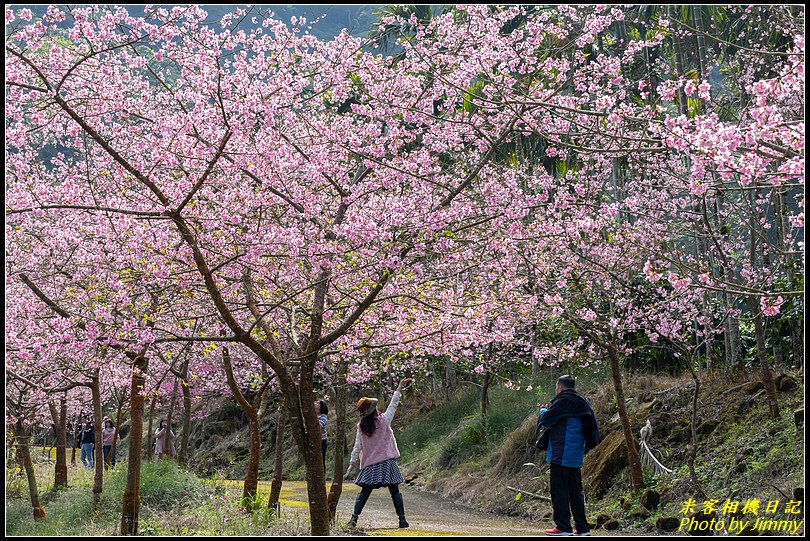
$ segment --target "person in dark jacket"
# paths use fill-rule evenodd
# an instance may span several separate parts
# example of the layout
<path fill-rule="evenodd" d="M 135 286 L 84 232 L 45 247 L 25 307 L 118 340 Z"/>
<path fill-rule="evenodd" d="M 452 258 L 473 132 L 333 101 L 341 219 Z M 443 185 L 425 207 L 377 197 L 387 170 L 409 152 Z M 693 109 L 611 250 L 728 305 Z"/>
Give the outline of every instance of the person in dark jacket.
<path fill-rule="evenodd" d="M 94 453 L 95 437 L 92 416 L 86 416 L 81 439 L 81 460 L 85 467 L 89 469 L 94 467 Z"/>
<path fill-rule="evenodd" d="M 570 374 L 559 377 L 556 384 L 556 395 L 548 409 L 542 408 L 537 423 L 538 440 L 537 444 L 540 449 L 547 450 L 546 460 L 550 465 L 550 487 L 555 528 L 545 530 L 545 534 L 554 536 L 581 535 L 590 535 L 590 528 L 586 518 L 581 476 L 584 455 L 598 444 L 600 438 L 596 417 L 587 399 L 574 390 L 575 380 Z M 577 530 L 572 532 L 570 518 L 572 513 Z"/>

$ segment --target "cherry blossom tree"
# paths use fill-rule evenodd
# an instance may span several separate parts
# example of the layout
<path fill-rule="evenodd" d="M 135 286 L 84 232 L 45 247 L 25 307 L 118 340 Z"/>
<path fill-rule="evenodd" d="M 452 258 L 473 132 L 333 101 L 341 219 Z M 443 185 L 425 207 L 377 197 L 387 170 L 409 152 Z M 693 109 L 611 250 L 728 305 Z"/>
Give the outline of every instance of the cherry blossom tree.
<path fill-rule="evenodd" d="M 19 349 L 38 339 L 56 354 L 75 348 L 102 353 L 93 358 L 131 368 L 132 440 L 121 533 L 136 533 L 145 382 L 167 347 L 225 344 L 232 358 L 252 357 L 282 391 L 293 437 L 305 461 L 312 534 L 328 534 L 329 524 L 318 422 L 313 405 L 318 372 L 344 373 L 350 383 L 376 370 L 367 351 L 386 348 L 421 355 L 454 355 L 467 348 L 526 341 L 524 330 L 549 317 L 565 317 L 610 361 L 621 414 L 621 361 L 632 333 L 677 339 L 702 306 L 703 334 L 711 337 L 713 313 L 699 294 L 722 281 L 767 316 L 781 303 L 770 286 L 785 267 L 770 249 L 762 251 L 766 209 L 753 197 L 749 222 L 739 222 L 727 208 L 718 212 L 738 236 L 727 245 L 710 231 L 700 208 L 701 168 L 743 188 L 803 180 L 803 120 L 795 109 L 803 100 L 803 34 L 793 37 L 795 50 L 782 55 L 781 79 L 749 81 L 749 92 L 762 98 L 737 125 L 720 122 L 708 110 L 689 115 L 687 96 L 708 94 L 707 81 L 685 81 L 681 65 L 656 88 L 636 61 L 675 39 L 664 19 L 647 35 L 623 35 L 625 10 L 608 6 L 530 8 L 465 6 L 430 17 L 391 13 L 381 21 L 387 33 L 400 33 L 396 58 L 369 52 L 364 41 L 343 33 L 327 43 L 313 37 L 298 17 L 288 26 L 264 12 L 237 10 L 212 27 L 201 7 L 147 7 L 141 19 L 120 8 L 49 9 L 43 20 L 31 21 L 31 10 L 7 11 L 7 223 L 9 283 L 29 288 L 13 302 L 55 320 L 20 337 Z M 750 264 L 724 262 L 745 237 L 750 241 Z M 782 228 L 779 253 L 791 252 L 799 235 Z M 629 454 L 635 449 L 626 411 L 621 419 Z M 685 237 L 703 234 L 693 256 Z M 804 216 L 781 213 L 798 227 Z M 230 387 L 239 401 L 239 377 Z"/>
<path fill-rule="evenodd" d="M 241 342 L 275 373 L 291 415 L 292 434 L 306 461 L 313 533 L 328 532 L 317 421 L 313 407 L 313 374 L 321 352 L 344 337 L 384 290 L 408 289 L 415 277 L 404 272 L 438 242 L 449 223 L 480 234 L 492 204 L 508 207 L 506 200 L 488 201 L 465 196 L 477 178 L 496 184 L 500 167 L 486 167 L 498 145 L 509 137 L 519 119 L 518 110 L 483 108 L 471 114 L 463 106 L 463 91 L 486 66 L 470 70 L 460 57 L 447 57 L 443 81 L 429 75 L 420 51 L 414 51 L 394 68 L 386 58 L 360 52 L 361 42 L 345 34 L 326 44 L 270 19 L 251 32 L 228 28 L 232 21 L 223 20 L 219 33 L 201 23 L 205 12 L 194 7 L 149 10 L 148 21 L 131 17 L 123 8 L 74 10 L 66 38 L 53 24 L 66 15 L 54 7 L 42 22 L 21 25 L 7 40 L 7 83 L 10 93 L 9 170 L 13 179 L 8 212 L 19 219 L 13 231 L 30 240 L 26 221 L 56 242 L 83 248 L 71 261 L 80 268 L 53 285 L 53 305 L 70 300 L 71 284 L 93 282 L 100 290 L 96 298 L 75 300 L 76 318 L 66 318 L 90 344 L 115 348 L 133 363 L 132 398 L 133 444 L 139 433 L 148 352 L 161 342 L 188 339 Z M 123 532 L 137 531 L 136 492 L 126 494 Z M 240 284 L 248 269 L 256 290 L 257 319 L 248 309 Z M 139 444 L 130 446 L 129 488 L 136 491 Z M 183 337 L 182 330 L 191 318 L 204 322 L 197 337 Z M 43 159 L 44 147 L 61 148 L 52 159 Z M 441 116 L 435 115 L 432 96 L 442 97 Z M 110 325 L 108 335 L 99 334 L 98 319 Z M 86 259 L 89 239 L 101 247 Z M 216 331 L 223 323 L 231 335 L 219 338 Z M 51 253 L 40 265 L 59 264 Z M 473 13 L 482 28 L 485 13 Z"/>

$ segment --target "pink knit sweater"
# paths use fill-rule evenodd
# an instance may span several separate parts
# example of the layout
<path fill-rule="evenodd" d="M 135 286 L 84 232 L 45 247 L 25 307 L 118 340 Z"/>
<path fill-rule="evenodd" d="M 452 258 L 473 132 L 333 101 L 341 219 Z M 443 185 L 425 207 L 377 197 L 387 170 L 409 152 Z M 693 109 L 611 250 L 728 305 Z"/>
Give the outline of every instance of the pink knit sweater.
<path fill-rule="evenodd" d="M 395 392 L 385 413 L 377 416 L 375 431 L 372 437 L 367 436 L 360 430 L 358 422 L 355 445 L 351 456 L 350 463 L 354 464 L 360 454 L 360 469 L 393 458 L 398 458 L 400 455 L 391 426 L 392 420 L 400 399 L 400 392 Z"/>

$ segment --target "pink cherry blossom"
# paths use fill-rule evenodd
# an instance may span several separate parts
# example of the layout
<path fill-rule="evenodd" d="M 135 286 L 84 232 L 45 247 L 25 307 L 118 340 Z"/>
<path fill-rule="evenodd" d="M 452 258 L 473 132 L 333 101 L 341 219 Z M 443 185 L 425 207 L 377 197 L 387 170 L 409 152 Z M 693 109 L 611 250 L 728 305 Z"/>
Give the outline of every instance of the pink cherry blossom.
<path fill-rule="evenodd" d="M 760 305 L 762 309 L 764 315 L 769 316 L 775 316 L 779 314 L 780 310 L 780 306 L 783 304 L 784 300 L 781 295 L 775 298 L 769 297 L 762 297 L 760 300 Z"/>

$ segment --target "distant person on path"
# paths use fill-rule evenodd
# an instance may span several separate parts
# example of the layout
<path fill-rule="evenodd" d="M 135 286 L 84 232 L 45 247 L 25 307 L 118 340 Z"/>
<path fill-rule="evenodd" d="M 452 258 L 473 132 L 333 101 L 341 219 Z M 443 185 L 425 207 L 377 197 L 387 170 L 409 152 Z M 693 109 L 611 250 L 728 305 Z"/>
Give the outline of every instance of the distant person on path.
<path fill-rule="evenodd" d="M 317 400 L 315 403 L 315 409 L 318 414 L 318 420 L 321 427 L 321 446 L 324 469 L 324 473 L 326 474 L 327 437 L 328 406 L 324 400 Z"/>
<path fill-rule="evenodd" d="M 92 416 L 86 416 L 81 438 L 81 451 L 80 458 L 86 469 L 90 469 L 94 467 L 94 453 L 95 437 Z"/>
<path fill-rule="evenodd" d="M 571 375 L 565 375 L 558 378 L 555 389 L 556 395 L 548 409 L 541 408 L 537 423 L 538 449 L 547 450 L 546 460 L 550 465 L 550 487 L 553 509 L 554 528 L 545 530 L 545 534 L 553 536 L 590 535 L 590 527 L 586 517 L 581 475 L 581 470 L 585 453 L 597 445 L 600 437 L 596 417 L 587 399 L 574 390 L 575 380 Z M 572 532 L 571 521 L 571 513 L 577 529 Z"/>
<path fill-rule="evenodd" d="M 362 417 L 357 426 L 356 439 L 346 474 L 347 478 L 354 469 L 355 464 L 360 456 L 360 470 L 355 483 L 362 489 L 356 500 L 353 514 L 348 524 L 350 528 L 356 527 L 358 519 L 373 489 L 385 486 L 389 489 L 399 521 L 399 528 L 409 528 L 405 517 L 403 497 L 399 490 L 399 484 L 405 482 L 396 460 L 400 455 L 391 425 L 395 413 L 400 400 L 402 389 L 410 385 L 412 381 L 409 377 L 399 383 L 384 414 L 377 410 L 378 399 L 363 397 L 357 403 L 357 411 Z"/>
<path fill-rule="evenodd" d="M 121 437 L 115 434 L 115 427 L 112 421 L 107 417 L 104 422 L 104 427 L 102 433 L 104 462 L 106 467 L 114 467 L 116 462 L 115 457 L 115 453 L 112 452 L 113 445 L 119 441 Z"/>
<path fill-rule="evenodd" d="M 171 429 L 167 427 L 167 423 L 166 419 L 161 419 L 159 427 L 155 435 L 156 440 L 154 446 L 154 454 L 157 459 L 161 459 L 164 455 L 171 456 L 175 456 L 175 451 L 174 442 L 175 436 Z"/>

